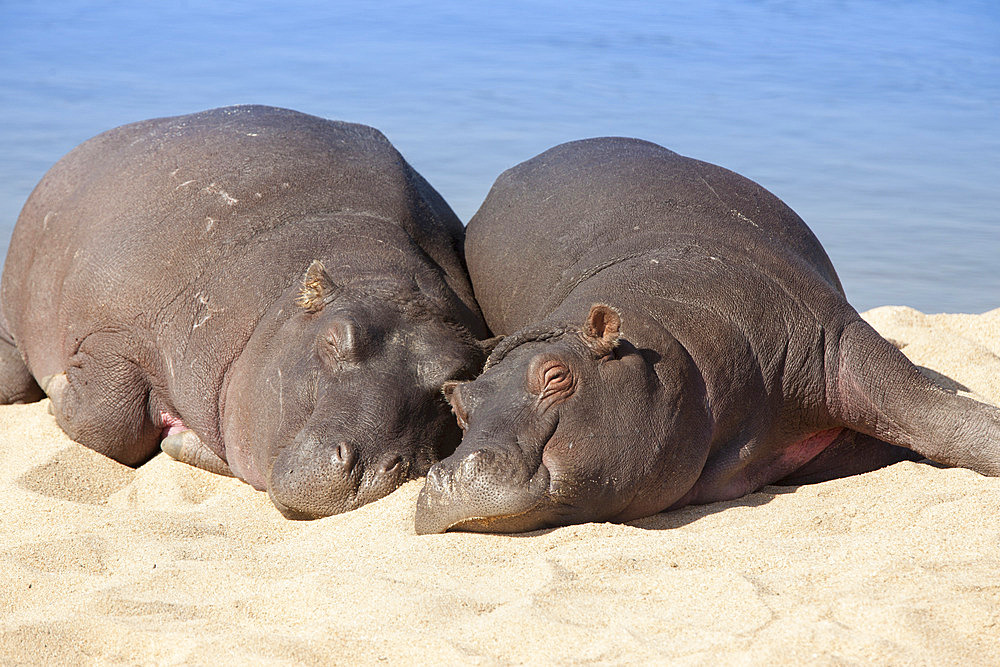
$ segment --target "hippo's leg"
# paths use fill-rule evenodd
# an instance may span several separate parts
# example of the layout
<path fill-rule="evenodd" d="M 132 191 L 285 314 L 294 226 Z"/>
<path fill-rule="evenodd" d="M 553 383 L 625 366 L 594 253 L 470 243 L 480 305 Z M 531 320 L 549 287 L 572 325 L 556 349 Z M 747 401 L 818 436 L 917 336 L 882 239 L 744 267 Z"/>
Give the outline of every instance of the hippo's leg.
<path fill-rule="evenodd" d="M 234 476 L 227 463 L 200 440 L 193 430 L 188 429 L 168 435 L 160 444 L 161 450 L 176 460 L 210 472 L 231 477 Z"/>
<path fill-rule="evenodd" d="M 906 447 L 929 459 L 948 465 L 968 468 L 989 476 L 1000 476 L 1000 409 L 945 391 L 932 383 L 895 347 L 880 336 L 864 321 L 854 321 L 845 329 L 840 339 L 839 358 L 836 367 L 827 371 L 837 373 L 828 382 L 831 412 L 848 427 L 881 440 Z"/>
<path fill-rule="evenodd" d="M 14 344 L 6 338 L 0 329 L 0 404 L 27 403 L 37 401 L 43 398 L 44 394 L 25 365 L 23 359 Z"/>
<path fill-rule="evenodd" d="M 87 337 L 69 361 L 66 372 L 43 378 L 42 388 L 52 401 L 52 411 L 60 427 L 74 440 L 123 464 L 134 466 L 144 463 L 158 451 L 161 430 L 149 413 L 149 386 L 145 374 L 125 351 L 131 348 L 120 334 L 98 332 Z"/>
<path fill-rule="evenodd" d="M 923 457 L 912 450 L 887 443 L 867 435 L 846 428 L 841 430 L 836 439 L 817 456 L 790 476 L 776 482 L 777 485 L 795 485 L 816 483 L 872 471 L 905 460 L 918 460 Z"/>

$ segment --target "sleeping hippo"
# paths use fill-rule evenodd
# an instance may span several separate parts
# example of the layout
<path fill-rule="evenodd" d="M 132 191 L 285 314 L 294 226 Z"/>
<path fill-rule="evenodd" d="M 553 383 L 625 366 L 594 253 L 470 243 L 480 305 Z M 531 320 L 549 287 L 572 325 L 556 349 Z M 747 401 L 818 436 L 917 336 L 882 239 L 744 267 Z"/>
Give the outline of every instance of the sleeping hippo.
<path fill-rule="evenodd" d="M 461 437 L 439 388 L 448 379 L 473 377 L 486 355 L 478 340 L 487 334 L 463 265 L 463 227 L 446 203 L 376 129 L 269 107 L 239 106 L 125 125 L 87 141 L 57 163 L 34 190 L 17 221 L 3 273 L 0 319 L 0 401 L 32 401 L 47 393 L 57 422 L 71 438 L 126 465 L 139 466 L 162 448 L 177 459 L 239 478 L 268 493 L 281 512 L 291 518 L 315 518 L 349 510 L 387 494 L 407 479 L 423 475 L 434 461 L 453 450 Z"/>
<path fill-rule="evenodd" d="M 903 459 L 925 458 L 1000 476 L 1000 410 L 939 389 L 861 319 L 847 301 L 827 254 L 801 219 L 770 192 L 732 172 L 635 139 L 605 138 L 563 144 L 503 173 L 468 226 L 466 248 L 472 284 L 488 325 L 503 338 L 474 382 L 447 382 L 443 389 L 465 434 L 456 452 L 432 467 L 418 501 L 415 526 L 419 534 L 455 530 L 510 532 L 589 521 L 626 521 L 682 506 L 734 499 L 773 483 L 798 484 L 869 471 Z"/>

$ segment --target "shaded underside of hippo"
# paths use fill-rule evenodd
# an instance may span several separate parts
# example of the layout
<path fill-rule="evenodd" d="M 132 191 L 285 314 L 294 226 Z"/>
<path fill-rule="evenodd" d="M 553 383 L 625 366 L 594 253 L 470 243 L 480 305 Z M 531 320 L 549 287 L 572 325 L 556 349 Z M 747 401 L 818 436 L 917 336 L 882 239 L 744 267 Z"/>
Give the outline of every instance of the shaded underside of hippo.
<path fill-rule="evenodd" d="M 802 220 L 770 192 L 732 172 L 636 139 L 604 138 L 562 144 L 501 174 L 467 229 L 466 254 L 476 297 L 492 332 L 505 336 L 475 382 L 447 382 L 444 390 L 465 433 L 457 452 L 432 467 L 418 502 L 415 527 L 420 534 L 456 530 L 512 532 L 587 521 L 624 521 L 687 505 L 736 498 L 772 483 L 804 483 L 867 471 L 904 459 L 924 458 L 1000 476 L 1000 410 L 938 388 L 860 318 L 847 301 L 827 254 Z"/>
<path fill-rule="evenodd" d="M 479 340 L 487 334 L 464 269 L 462 224 L 439 195 L 374 128 L 263 106 L 237 106 L 125 125 L 88 140 L 57 163 L 34 189 L 17 222 L 4 268 L 0 317 L 0 401 L 33 401 L 48 393 L 59 425 L 76 441 L 129 465 L 141 464 L 162 448 L 181 460 L 240 478 L 268 493 L 287 517 L 310 518 L 345 511 L 386 494 L 454 449 L 461 436 L 438 389 L 446 379 L 473 376 L 485 357 Z"/>

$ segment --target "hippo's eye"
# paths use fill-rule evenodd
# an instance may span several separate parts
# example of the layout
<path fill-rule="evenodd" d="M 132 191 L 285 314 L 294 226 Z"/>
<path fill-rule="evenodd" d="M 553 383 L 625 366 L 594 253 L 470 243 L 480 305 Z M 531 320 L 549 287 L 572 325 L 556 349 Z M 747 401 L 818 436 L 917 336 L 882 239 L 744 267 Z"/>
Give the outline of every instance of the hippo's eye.
<path fill-rule="evenodd" d="M 571 369 L 561 361 L 549 358 L 535 362 L 528 378 L 528 390 L 541 400 L 560 395 L 568 395 L 572 393 L 575 384 L 575 380 Z"/>
<path fill-rule="evenodd" d="M 546 369 L 543 376 L 543 394 L 560 391 L 570 386 L 571 382 L 571 375 L 569 369 L 565 366 L 559 364 Z"/>

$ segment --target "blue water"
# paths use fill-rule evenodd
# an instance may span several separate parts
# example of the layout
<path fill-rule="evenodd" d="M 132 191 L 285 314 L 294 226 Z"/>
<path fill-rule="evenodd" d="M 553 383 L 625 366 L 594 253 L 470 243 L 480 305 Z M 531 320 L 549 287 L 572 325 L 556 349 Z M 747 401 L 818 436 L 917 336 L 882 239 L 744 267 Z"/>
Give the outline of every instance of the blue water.
<path fill-rule="evenodd" d="M 379 3 L 225 1 L 156 3 L 0 0 L 0 251 L 5 255 L 11 228 L 29 191 L 52 163 L 78 143 L 117 124 L 237 103 L 264 103 L 377 126 L 468 221 L 499 172 L 560 142 L 597 135 L 637 136 L 738 171 L 778 194 L 807 221 L 825 245 L 856 308 L 898 303 L 928 311 L 979 312 L 1000 306 L 1000 2 L 962 0 L 783 2 L 716 0 L 693 2 L 411 2 L 384 0 Z"/>

